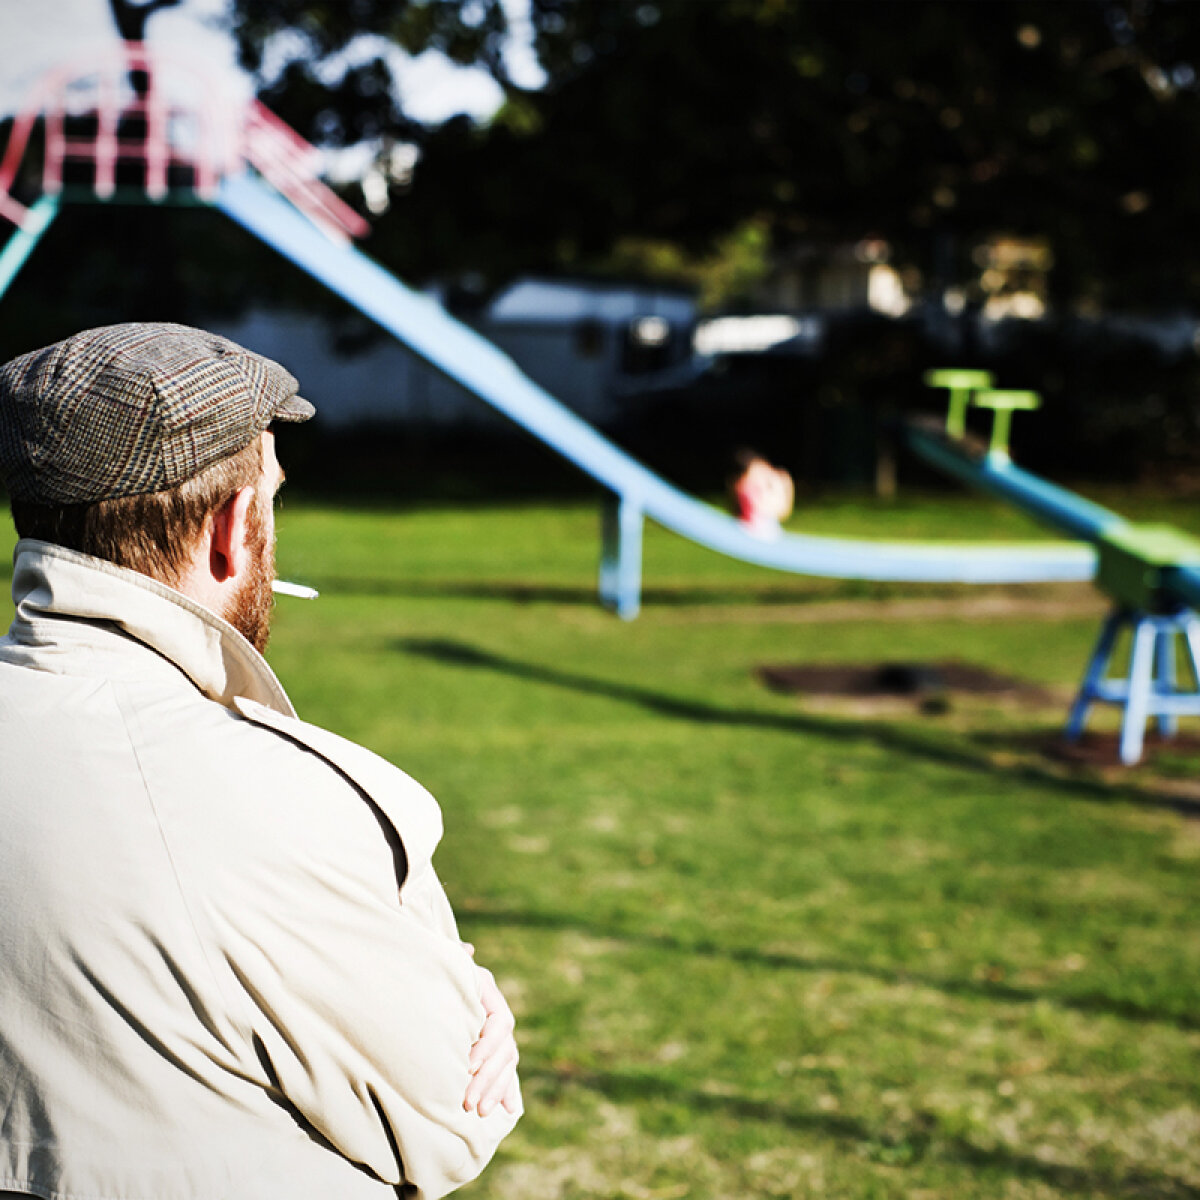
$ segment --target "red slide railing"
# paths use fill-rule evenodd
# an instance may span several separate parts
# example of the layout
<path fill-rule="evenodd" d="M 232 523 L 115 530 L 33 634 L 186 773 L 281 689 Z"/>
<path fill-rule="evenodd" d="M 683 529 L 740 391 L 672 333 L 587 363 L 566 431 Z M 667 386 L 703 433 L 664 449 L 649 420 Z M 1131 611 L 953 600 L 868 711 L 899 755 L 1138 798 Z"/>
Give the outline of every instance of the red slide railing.
<path fill-rule="evenodd" d="M 369 232 L 369 224 L 319 179 L 320 152 L 256 99 L 246 108 L 242 128 L 244 157 L 256 170 L 316 223 L 333 235 L 359 237 Z"/>
<path fill-rule="evenodd" d="M 39 119 L 44 127 L 42 191 L 56 195 L 77 175 L 72 164 L 82 164 L 81 173 L 100 200 L 112 197 L 119 185 L 139 186 L 156 202 L 183 188 L 209 202 L 215 198 L 221 178 L 249 164 L 328 234 L 338 240 L 365 235 L 369 224 L 319 179 L 320 153 L 255 99 L 244 105 L 230 104 L 214 76 L 192 60 L 138 43 L 116 42 L 57 67 L 41 80 L 24 110 L 16 117 L 0 166 L 0 217 L 24 226 L 29 211 L 12 193 Z"/>

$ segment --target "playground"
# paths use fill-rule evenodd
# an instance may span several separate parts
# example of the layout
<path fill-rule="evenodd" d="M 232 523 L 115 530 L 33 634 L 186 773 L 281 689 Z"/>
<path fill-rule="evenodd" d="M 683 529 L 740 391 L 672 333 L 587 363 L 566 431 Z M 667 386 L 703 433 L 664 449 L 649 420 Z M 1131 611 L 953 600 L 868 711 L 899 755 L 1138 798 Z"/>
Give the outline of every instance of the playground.
<path fill-rule="evenodd" d="M 913 446 L 978 488 L 880 503 L 844 496 L 798 506 L 778 540 L 759 540 L 711 503 L 676 492 L 526 381 L 508 361 L 350 245 L 353 222 L 299 167 L 303 149 L 257 108 L 247 159 L 189 179 L 201 201 L 214 204 L 582 469 L 597 485 L 589 502 L 332 506 L 293 475 L 279 518 L 279 574 L 321 591 L 315 604 L 281 597 L 270 657 L 302 713 L 400 764 L 440 797 L 449 831 L 437 860 L 463 929 L 496 972 L 518 1015 L 527 1116 L 469 1196 L 648 1200 L 675 1197 L 1185 1197 L 1200 1190 L 1195 872 L 1200 861 L 1200 743 L 1175 688 L 1177 634 L 1186 693 L 1195 506 L 1166 495 L 1067 496 L 1011 463 L 1003 431 L 1010 413 L 1033 403 L 973 384 L 997 416 L 991 448 L 964 447 L 941 381 L 929 393 L 940 432 L 913 435 Z M 798 667 L 869 671 L 884 664 L 918 675 L 923 664 L 944 664 L 934 688 L 900 687 L 873 706 L 770 680 Z M 50 221 L 70 221 L 70 199 L 53 181 L 41 200 L 6 210 L 18 231 L 0 256 L 9 305 Z M 116 197 L 100 121 L 81 150 L 97 166 L 85 202 Z M 1020 684 L 1018 690 L 954 687 L 950 662 Z M 1061 751 L 1071 700 L 1109 700 L 1078 725 L 1075 755 Z M 167 188 L 171 156 L 142 153 L 146 189 Z M 1100 630 L 1111 630 L 1126 691 L 1101 679 L 1109 657 Z M 1175 738 L 1143 735 L 1156 703 Z M 1093 587 L 1099 557 L 1107 593 Z"/>
<path fill-rule="evenodd" d="M 1077 743 L 1096 704 L 1112 704 L 1123 712 L 1118 757 L 1127 767 L 1139 762 L 1149 722 L 1171 738 L 1181 715 L 1200 715 L 1200 625 L 1191 609 L 1200 599 L 1200 541 L 1171 526 L 1139 524 L 1017 467 L 1009 453 L 1013 415 L 1041 407 L 1037 392 L 995 388 L 990 372 L 946 367 L 926 373 L 925 383 L 949 396 L 944 421 L 909 422 L 901 438 L 914 453 L 953 477 L 1005 500 L 1076 543 L 973 545 L 962 539 L 932 543 L 813 536 L 777 529 L 776 537 L 682 492 L 617 446 L 521 371 L 509 357 L 431 298 L 412 290 L 352 244 L 370 225 L 321 181 L 318 153 L 260 102 L 225 103 L 196 64 L 155 58 L 141 43 L 118 42 L 49 72 L 14 122 L 0 165 L 0 216 L 16 228 L 0 251 L 0 296 L 9 288 L 65 202 L 212 205 L 379 326 L 432 367 L 519 426 L 600 485 L 604 493 L 599 599 L 622 619 L 635 619 L 641 607 L 643 539 L 647 518 L 707 548 L 746 562 L 800 575 L 858 580 L 988 584 L 1094 580 L 1112 601 L 1065 726 L 1068 740 Z M 990 439 L 986 447 L 967 434 L 971 407 L 992 412 Z M 44 134 L 39 187 L 30 182 L 33 133 Z M 1111 671 L 1124 634 L 1131 646 L 1124 671 Z M 27 203 L 15 197 L 23 182 L 38 195 Z"/>

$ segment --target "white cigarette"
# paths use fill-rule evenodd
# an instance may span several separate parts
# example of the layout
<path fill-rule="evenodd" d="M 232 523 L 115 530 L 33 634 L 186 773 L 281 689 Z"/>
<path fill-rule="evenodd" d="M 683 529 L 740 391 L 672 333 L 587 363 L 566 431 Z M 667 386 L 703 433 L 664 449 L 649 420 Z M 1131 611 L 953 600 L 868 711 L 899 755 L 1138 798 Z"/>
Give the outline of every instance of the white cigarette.
<path fill-rule="evenodd" d="M 308 599 L 316 599 L 319 595 L 317 589 L 304 585 L 275 579 L 272 584 L 273 593 Z"/>

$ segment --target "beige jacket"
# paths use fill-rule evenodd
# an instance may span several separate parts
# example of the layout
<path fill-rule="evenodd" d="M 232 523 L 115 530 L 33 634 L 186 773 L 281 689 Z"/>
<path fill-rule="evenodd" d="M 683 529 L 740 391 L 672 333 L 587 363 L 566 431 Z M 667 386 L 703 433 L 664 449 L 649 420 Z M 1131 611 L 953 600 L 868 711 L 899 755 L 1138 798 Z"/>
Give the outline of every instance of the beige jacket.
<path fill-rule="evenodd" d="M 517 1119 L 500 1108 L 486 1119 L 463 1111 L 469 1050 L 484 1020 L 472 968 L 430 858 L 442 832 L 438 805 L 421 786 L 372 753 L 299 720 L 268 665 L 230 626 L 183 596 L 140 575 L 41 542 L 17 545 L 13 586 L 17 618 L 0 647 L 0 1188 L 59 1200 L 377 1200 L 389 1196 L 438 1197 L 478 1174 Z"/>

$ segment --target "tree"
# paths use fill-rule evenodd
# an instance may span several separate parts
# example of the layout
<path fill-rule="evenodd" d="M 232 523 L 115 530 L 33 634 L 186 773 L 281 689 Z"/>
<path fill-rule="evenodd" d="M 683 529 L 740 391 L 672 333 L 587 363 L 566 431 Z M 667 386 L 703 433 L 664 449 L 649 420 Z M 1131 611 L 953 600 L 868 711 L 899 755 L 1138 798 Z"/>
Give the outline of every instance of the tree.
<path fill-rule="evenodd" d="M 506 90 L 515 87 L 508 75 L 503 49 L 509 31 L 502 0 L 236 0 L 232 8 L 232 31 L 237 41 L 241 64 L 258 78 L 260 97 L 313 142 L 331 147 L 380 138 L 422 140 L 426 129 L 405 113 L 387 52 L 394 47 L 414 56 L 433 50 L 456 64 L 483 68 Z M 281 44 L 289 45 L 282 68 L 270 70 L 268 47 L 277 52 Z"/>
<path fill-rule="evenodd" d="M 141 42 L 145 40 L 146 24 L 151 16 L 162 9 L 177 6 L 181 0 L 120 0 L 109 0 L 111 11 L 121 38 L 130 42 Z"/>
<path fill-rule="evenodd" d="M 533 0 L 536 47 L 549 82 L 536 94 L 508 88 L 508 104 L 484 131 L 456 121 L 428 135 L 416 185 L 391 219 L 421 228 L 426 270 L 440 263 L 539 261 L 588 262 L 626 235 L 669 240 L 699 254 L 749 219 L 765 223 L 777 245 L 794 238 L 855 239 L 870 234 L 887 238 L 907 259 L 930 266 L 934 242 L 951 237 L 964 256 L 973 238 L 995 231 L 1047 236 L 1055 249 L 1059 297 L 1140 302 L 1200 298 L 1200 272 L 1187 249 L 1200 212 L 1200 168 L 1186 151 L 1200 134 L 1196 63 L 1200 60 L 1200 14 L 1173 0 L 1085 0 L 1070 4 L 1010 2 L 832 3 L 827 0 L 644 0 Z"/>
<path fill-rule="evenodd" d="M 858 0 L 531 0 L 532 38 L 547 81 L 538 89 L 518 87 L 507 68 L 504 0 L 231 0 L 231 26 L 261 96 L 312 141 L 325 145 L 417 143 L 422 155 L 411 187 L 397 185 L 368 247 L 373 256 L 407 279 L 472 275 L 497 284 L 519 271 L 637 269 L 707 281 L 711 295 L 727 295 L 789 243 L 886 239 L 898 261 L 947 278 L 969 270 L 973 243 L 996 232 L 1036 237 L 1051 247 L 1053 299 L 1060 314 L 1086 303 L 1115 310 L 1200 305 L 1200 267 L 1191 246 L 1200 215 L 1200 165 L 1190 151 L 1200 138 L 1200 9 L 1180 0 L 1084 0 L 1054 4 L 1021 0 Z M 275 260 L 253 259 L 216 232 L 203 243 L 217 251 L 187 258 L 191 235 L 172 248 L 172 229 L 203 214 L 172 215 L 160 234 L 113 214 L 95 213 L 95 243 L 133 265 L 151 242 L 181 259 L 179 268 L 115 270 L 90 280 L 71 248 L 38 250 L 59 257 L 45 276 L 45 314 L 60 320 L 64 290 L 124 312 L 186 316 L 187 304 L 235 306 L 261 291 Z M 414 55 L 430 48 L 489 72 L 506 99 L 490 123 L 458 118 L 428 129 L 406 112 L 393 72 L 395 48 Z M 1106 387 L 1115 413 L 1131 386 L 1153 391 L 1142 363 L 1129 358 L 1125 375 L 1108 365 L 1073 389 L 1090 403 Z M 132 37 L 173 0 L 109 0 Z M 1039 328 L 1037 356 L 1051 391 L 1073 354 Z M 1179 415 L 1195 393 L 1192 364 L 1161 393 Z M 890 362 L 891 378 L 920 379 L 911 360 L 874 349 L 853 364 Z M 844 390 L 866 390 L 856 375 Z"/>
<path fill-rule="evenodd" d="M 398 141 L 417 144 L 422 156 L 411 190 L 397 181 L 392 212 L 378 223 L 374 253 L 408 276 L 476 272 L 496 281 L 521 269 L 585 269 L 636 258 L 630 247 L 646 246 L 646 264 L 683 263 L 686 272 L 744 242 L 747 229 L 777 248 L 799 239 L 831 241 L 884 237 L 902 260 L 930 270 L 963 271 L 974 240 L 994 232 L 1039 236 L 1053 246 L 1055 298 L 1061 303 L 1190 304 L 1200 297 L 1200 271 L 1188 249 L 1200 212 L 1200 166 L 1187 151 L 1200 134 L 1200 15 L 1181 0 L 1080 0 L 1064 5 L 1018 0 L 859 0 L 531 0 L 531 34 L 547 83 L 535 91 L 515 84 L 504 52 L 510 29 L 503 0 L 233 0 L 229 17 L 243 65 L 255 74 L 261 97 L 311 140 L 330 147 L 368 143 L 384 157 Z M 395 48 L 415 56 L 429 49 L 490 73 L 506 100 L 485 128 L 463 117 L 430 130 L 407 114 L 392 66 Z M 153 15 L 179 0 L 108 0 L 123 36 L 139 39 Z"/>

